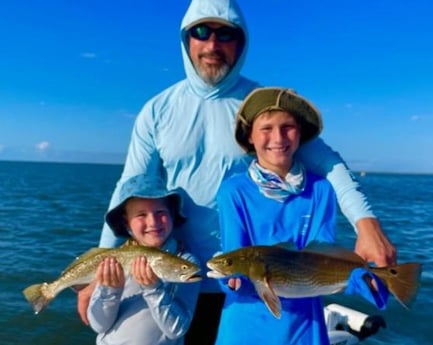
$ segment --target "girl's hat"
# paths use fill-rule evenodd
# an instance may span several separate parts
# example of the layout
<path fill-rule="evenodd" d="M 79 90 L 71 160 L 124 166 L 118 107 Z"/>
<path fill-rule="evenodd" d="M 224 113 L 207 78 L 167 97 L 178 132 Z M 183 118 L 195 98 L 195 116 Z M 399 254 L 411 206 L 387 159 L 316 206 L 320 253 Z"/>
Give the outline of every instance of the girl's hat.
<path fill-rule="evenodd" d="M 293 115 L 301 126 L 301 144 L 319 135 L 323 127 L 321 115 L 317 109 L 311 102 L 300 96 L 293 90 L 281 88 L 268 87 L 266 88 L 258 88 L 252 91 L 246 98 L 241 105 L 236 118 L 235 138 L 239 145 L 248 153 L 254 152 L 254 147 L 249 143 L 249 139 L 254 119 L 259 115 L 265 112 L 275 110 L 285 111 Z"/>
<path fill-rule="evenodd" d="M 168 191 L 164 182 L 162 179 L 155 177 L 149 177 L 145 175 L 137 175 L 124 182 L 121 187 L 119 193 L 119 204 L 108 211 L 105 217 L 105 221 L 112 229 L 117 236 L 129 237 L 130 235 L 124 218 L 125 210 L 125 205 L 128 200 L 133 197 L 148 199 L 156 199 L 167 198 L 168 204 L 173 220 L 174 227 L 183 223 L 187 219 L 181 214 L 182 202 L 181 195 L 176 191 Z"/>

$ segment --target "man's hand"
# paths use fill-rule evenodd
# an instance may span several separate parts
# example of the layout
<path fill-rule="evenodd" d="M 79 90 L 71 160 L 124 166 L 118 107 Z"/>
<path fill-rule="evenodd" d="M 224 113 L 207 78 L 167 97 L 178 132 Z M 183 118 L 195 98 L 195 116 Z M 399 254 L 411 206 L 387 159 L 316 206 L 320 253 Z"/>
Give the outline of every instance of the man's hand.
<path fill-rule="evenodd" d="M 379 267 L 395 265 L 397 261 L 396 256 L 396 249 L 386 236 L 382 229 L 378 220 L 374 218 L 363 218 L 356 223 L 358 234 L 355 248 L 355 252 L 368 262 L 374 262 Z"/>
<path fill-rule="evenodd" d="M 81 319 L 84 324 L 89 325 L 89 322 L 87 316 L 87 311 L 91 296 L 96 286 L 96 280 L 94 280 L 94 281 L 84 288 L 78 291 L 77 302 L 77 310 L 79 315 Z"/>

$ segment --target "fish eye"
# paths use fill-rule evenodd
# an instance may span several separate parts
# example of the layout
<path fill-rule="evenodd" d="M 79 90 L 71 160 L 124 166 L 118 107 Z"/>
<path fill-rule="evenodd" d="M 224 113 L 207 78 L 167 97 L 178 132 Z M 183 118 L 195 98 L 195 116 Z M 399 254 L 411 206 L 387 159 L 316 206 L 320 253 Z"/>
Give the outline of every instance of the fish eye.
<path fill-rule="evenodd" d="M 183 270 L 187 270 L 188 268 L 188 266 L 184 264 L 184 265 L 181 266 L 182 271 Z"/>
<path fill-rule="evenodd" d="M 225 259 L 224 264 L 227 266 L 231 266 L 233 263 L 232 259 Z"/>

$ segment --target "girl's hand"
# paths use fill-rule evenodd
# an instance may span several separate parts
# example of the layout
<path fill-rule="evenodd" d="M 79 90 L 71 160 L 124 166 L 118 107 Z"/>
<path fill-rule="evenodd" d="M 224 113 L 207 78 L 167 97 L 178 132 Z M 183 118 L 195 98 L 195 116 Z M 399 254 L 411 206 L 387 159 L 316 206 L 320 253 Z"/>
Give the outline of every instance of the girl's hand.
<path fill-rule="evenodd" d="M 114 258 L 105 258 L 99 265 L 97 269 L 96 276 L 96 280 L 99 285 L 115 288 L 120 288 L 124 286 L 125 281 L 124 272 L 122 267 L 118 261 Z"/>
<path fill-rule="evenodd" d="M 150 287 L 154 286 L 158 284 L 160 280 L 156 274 L 153 271 L 149 263 L 148 262 L 146 257 L 142 256 L 135 259 L 132 264 L 131 270 L 131 274 L 137 282 L 141 285 L 145 286 Z"/>

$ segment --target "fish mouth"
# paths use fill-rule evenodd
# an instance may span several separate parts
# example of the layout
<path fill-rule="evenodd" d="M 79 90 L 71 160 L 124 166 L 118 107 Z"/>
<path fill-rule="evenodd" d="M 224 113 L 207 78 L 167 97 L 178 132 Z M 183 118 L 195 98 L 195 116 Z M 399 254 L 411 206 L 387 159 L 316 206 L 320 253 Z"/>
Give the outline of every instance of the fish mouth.
<path fill-rule="evenodd" d="M 197 282 L 202 280 L 203 279 L 201 275 L 196 275 L 189 277 L 184 281 L 187 282 Z"/>
<path fill-rule="evenodd" d="M 215 278 L 217 279 L 226 277 L 227 275 L 216 267 L 210 262 L 209 263 L 208 261 L 207 266 L 209 269 L 212 269 L 206 273 L 207 277 L 211 278 Z"/>
<path fill-rule="evenodd" d="M 202 280 L 203 279 L 199 271 L 186 275 L 182 275 L 181 278 L 181 280 L 185 282 L 197 282 Z"/>
<path fill-rule="evenodd" d="M 208 278 L 213 278 L 217 279 L 226 277 L 227 276 L 222 273 L 214 270 L 210 270 L 212 271 L 208 271 L 206 274 Z"/>

